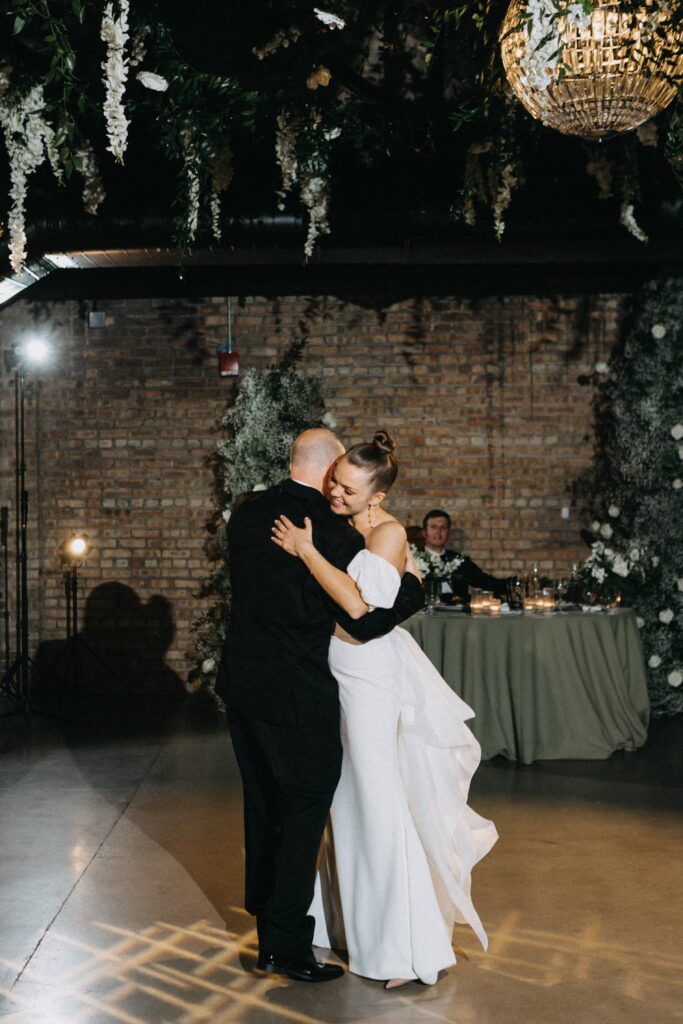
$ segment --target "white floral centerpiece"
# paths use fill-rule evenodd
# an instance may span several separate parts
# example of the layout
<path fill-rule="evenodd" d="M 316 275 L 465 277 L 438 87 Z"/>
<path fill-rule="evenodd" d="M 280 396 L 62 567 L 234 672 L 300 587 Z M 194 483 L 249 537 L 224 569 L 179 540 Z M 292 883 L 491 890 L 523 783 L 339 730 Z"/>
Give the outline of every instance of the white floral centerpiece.
<path fill-rule="evenodd" d="M 627 552 L 620 552 L 608 546 L 602 541 L 596 540 L 591 546 L 591 553 L 573 572 L 574 579 L 580 582 L 586 594 L 591 594 L 596 603 L 610 604 L 627 593 L 632 585 L 642 583 L 645 576 L 644 561 L 642 547 L 635 544 L 631 545 Z"/>
<path fill-rule="evenodd" d="M 410 550 L 423 580 L 432 579 L 448 580 L 464 562 L 465 556 L 458 553 L 453 557 L 444 560 L 438 555 L 426 550 L 422 550 L 411 544 Z"/>

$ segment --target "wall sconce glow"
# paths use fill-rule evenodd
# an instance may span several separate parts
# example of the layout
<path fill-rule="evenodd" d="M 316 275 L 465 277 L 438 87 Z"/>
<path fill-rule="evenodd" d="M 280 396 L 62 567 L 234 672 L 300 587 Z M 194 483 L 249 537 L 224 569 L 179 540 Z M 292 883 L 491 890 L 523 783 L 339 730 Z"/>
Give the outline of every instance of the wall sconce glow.
<path fill-rule="evenodd" d="M 49 359 L 51 352 L 51 348 L 44 339 L 35 337 L 28 340 L 20 347 L 20 352 L 25 361 L 36 365 L 44 363 Z"/>

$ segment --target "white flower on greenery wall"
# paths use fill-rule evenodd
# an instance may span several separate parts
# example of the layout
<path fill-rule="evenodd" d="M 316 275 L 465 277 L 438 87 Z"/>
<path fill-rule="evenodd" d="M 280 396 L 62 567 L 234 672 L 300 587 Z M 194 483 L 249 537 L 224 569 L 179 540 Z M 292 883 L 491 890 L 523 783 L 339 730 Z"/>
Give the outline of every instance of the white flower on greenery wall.
<path fill-rule="evenodd" d="M 323 416 L 321 421 L 324 426 L 331 430 L 335 429 L 337 425 L 337 421 L 335 417 L 328 410 Z"/>
<path fill-rule="evenodd" d="M 215 658 L 206 658 L 202 663 L 202 672 L 206 674 L 210 673 L 214 670 L 215 666 Z"/>
<path fill-rule="evenodd" d="M 614 504 L 611 504 L 608 509 L 608 513 L 610 517 L 615 518 L 619 517 L 621 511 L 620 507 Z"/>
<path fill-rule="evenodd" d="M 661 662 L 661 657 L 656 654 L 652 654 L 648 660 L 648 666 L 651 668 L 656 668 L 660 666 Z"/>
<path fill-rule="evenodd" d="M 683 480 L 680 478 L 675 478 L 672 483 L 672 487 L 676 490 L 680 490 L 683 486 Z"/>
<path fill-rule="evenodd" d="M 609 372 L 609 367 L 607 363 L 603 361 L 596 362 L 594 367 L 595 371 L 600 374 L 605 374 Z"/>
<path fill-rule="evenodd" d="M 683 424 L 678 423 L 671 429 L 670 433 L 675 440 L 679 440 L 683 439 Z"/>
<path fill-rule="evenodd" d="M 609 539 L 613 536 L 613 531 L 612 527 L 608 524 L 603 524 L 600 528 L 600 533 L 605 539 Z"/>
<path fill-rule="evenodd" d="M 667 332 L 666 327 L 662 324 L 656 324 L 652 327 L 651 332 L 652 336 L 657 340 L 661 340 L 665 337 Z"/>
<path fill-rule="evenodd" d="M 660 610 L 658 617 L 660 622 L 666 625 L 668 625 L 673 621 L 674 617 L 674 613 L 671 608 L 667 608 L 661 611 Z"/>
<path fill-rule="evenodd" d="M 676 687 L 680 686 L 683 681 L 683 674 L 680 670 L 675 670 L 667 676 L 667 681 L 672 687 Z"/>
<path fill-rule="evenodd" d="M 345 21 L 333 13 L 327 12 L 317 8 L 314 8 L 314 12 L 317 18 L 327 27 L 331 29 L 343 29 L 345 26 Z"/>

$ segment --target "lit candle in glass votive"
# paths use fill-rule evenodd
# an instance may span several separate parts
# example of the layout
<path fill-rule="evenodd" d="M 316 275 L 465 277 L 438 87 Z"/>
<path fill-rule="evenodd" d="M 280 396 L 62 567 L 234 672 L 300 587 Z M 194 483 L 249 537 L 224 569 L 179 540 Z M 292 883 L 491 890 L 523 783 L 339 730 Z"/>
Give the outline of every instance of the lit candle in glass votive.
<path fill-rule="evenodd" d="M 545 589 L 541 599 L 543 612 L 547 614 L 554 612 L 555 608 L 555 592 L 551 589 Z"/>
<path fill-rule="evenodd" d="M 535 595 L 529 595 L 524 598 L 523 605 L 524 614 L 533 614 L 537 609 L 537 599 Z"/>
<path fill-rule="evenodd" d="M 488 611 L 489 615 L 494 616 L 500 616 L 501 612 L 501 601 L 498 599 L 491 599 L 488 605 Z"/>

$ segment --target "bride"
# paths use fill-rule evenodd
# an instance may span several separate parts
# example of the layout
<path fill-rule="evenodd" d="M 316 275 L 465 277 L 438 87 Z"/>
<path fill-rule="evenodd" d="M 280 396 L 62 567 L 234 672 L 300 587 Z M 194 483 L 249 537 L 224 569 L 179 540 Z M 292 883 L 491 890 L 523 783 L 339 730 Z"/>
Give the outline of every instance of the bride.
<path fill-rule="evenodd" d="M 410 635 L 399 626 L 384 636 L 361 645 L 337 625 L 329 650 L 329 665 L 339 684 L 344 755 L 341 778 L 331 808 L 331 834 L 323 844 L 312 912 L 316 920 L 315 945 L 348 950 L 350 972 L 385 981 L 388 989 L 415 980 L 434 984 L 440 971 L 456 963 L 451 941 L 454 923 L 468 923 L 486 949 L 486 935 L 470 896 L 471 870 L 498 839 L 494 825 L 467 807 L 468 786 L 480 760 L 480 746 L 464 722 L 474 714 L 439 675 Z M 381 505 L 398 472 L 393 440 L 386 432 L 376 432 L 372 442 L 354 445 L 333 465 L 326 492 L 332 512 L 348 517 L 367 542 L 343 573 L 317 552 L 310 519 L 301 530 L 282 515 L 273 526 L 273 542 L 302 560 L 325 591 L 353 617 L 360 617 L 371 607 L 392 607 L 404 570 L 418 574 L 409 552 L 404 528 Z"/>

